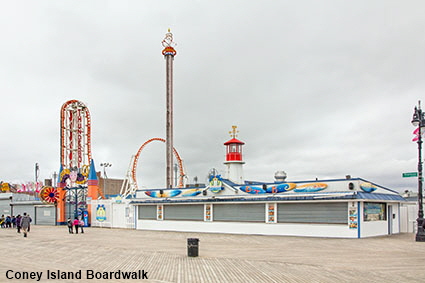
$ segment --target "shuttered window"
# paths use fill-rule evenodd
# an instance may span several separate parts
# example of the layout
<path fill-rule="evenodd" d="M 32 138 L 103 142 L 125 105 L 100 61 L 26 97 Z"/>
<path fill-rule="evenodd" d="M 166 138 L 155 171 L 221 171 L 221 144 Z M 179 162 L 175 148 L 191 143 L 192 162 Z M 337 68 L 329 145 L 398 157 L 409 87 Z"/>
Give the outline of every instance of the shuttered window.
<path fill-rule="evenodd" d="M 348 207 L 347 203 L 286 203 L 282 204 L 278 204 L 277 215 L 277 223 L 321 223 L 344 224 L 348 224 Z"/>
<path fill-rule="evenodd" d="M 35 224 L 40 225 L 55 225 L 56 223 L 56 211 L 55 206 L 36 206 L 35 209 L 35 216 L 36 214 L 35 220 Z"/>
<path fill-rule="evenodd" d="M 138 207 L 138 219 L 155 220 L 157 219 L 157 206 L 155 205 L 141 205 L 139 206 Z"/>
<path fill-rule="evenodd" d="M 201 205 L 165 205 L 163 206 L 164 216 L 164 220 L 192 220 L 203 221 L 204 219 L 204 206 L 203 204 Z"/>
<path fill-rule="evenodd" d="M 213 211 L 213 221 L 224 221 L 247 222 L 265 222 L 265 203 L 259 204 L 214 204 Z"/>

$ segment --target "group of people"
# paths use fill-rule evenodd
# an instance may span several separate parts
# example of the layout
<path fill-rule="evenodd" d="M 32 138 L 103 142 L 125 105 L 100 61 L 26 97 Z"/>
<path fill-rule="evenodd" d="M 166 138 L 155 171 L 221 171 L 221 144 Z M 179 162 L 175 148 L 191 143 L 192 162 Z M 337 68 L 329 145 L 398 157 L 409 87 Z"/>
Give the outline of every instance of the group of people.
<path fill-rule="evenodd" d="M 75 233 L 78 234 L 78 231 L 80 227 L 81 233 L 84 233 L 84 229 L 83 228 L 85 224 L 83 220 L 79 220 L 76 216 L 74 220 L 71 220 L 71 218 L 68 218 L 67 222 L 68 230 L 70 234 L 73 234 L 73 226 L 75 229 Z"/>
<path fill-rule="evenodd" d="M 0 222 L 1 228 L 15 228 L 17 229 L 17 233 L 21 233 L 21 229 L 23 232 L 24 237 L 27 237 L 27 233 L 30 232 L 30 228 L 31 226 L 30 224 L 32 221 L 31 217 L 25 212 L 24 211 L 23 216 L 19 215 L 15 217 L 16 216 L 6 216 L 6 218 L 3 214 L 0 219 Z"/>

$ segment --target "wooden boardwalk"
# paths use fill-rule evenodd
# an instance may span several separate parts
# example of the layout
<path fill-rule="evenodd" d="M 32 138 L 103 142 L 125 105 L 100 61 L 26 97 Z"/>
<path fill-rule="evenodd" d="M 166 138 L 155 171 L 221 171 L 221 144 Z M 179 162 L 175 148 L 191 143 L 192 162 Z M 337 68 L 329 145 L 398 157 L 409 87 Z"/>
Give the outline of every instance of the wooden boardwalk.
<path fill-rule="evenodd" d="M 188 282 L 424 282 L 423 270 L 425 261 L 425 243 L 415 243 L 413 234 L 405 234 L 365 239 L 342 239 L 216 234 L 146 231 L 102 228 L 86 228 L 84 234 L 69 234 L 65 226 L 34 226 L 26 239 L 13 229 L 0 229 L 1 254 L 0 261 L 0 282 Z M 126 279 L 87 279 L 87 269 L 100 274 L 106 273 L 146 271 L 148 280 Z M 81 270 L 82 279 L 47 279 L 47 272 L 72 273 Z M 187 257 L 187 238 L 199 238 L 199 257 Z M 8 279 L 6 275 L 10 277 L 22 276 L 26 272 L 41 272 L 41 280 L 33 279 Z"/>

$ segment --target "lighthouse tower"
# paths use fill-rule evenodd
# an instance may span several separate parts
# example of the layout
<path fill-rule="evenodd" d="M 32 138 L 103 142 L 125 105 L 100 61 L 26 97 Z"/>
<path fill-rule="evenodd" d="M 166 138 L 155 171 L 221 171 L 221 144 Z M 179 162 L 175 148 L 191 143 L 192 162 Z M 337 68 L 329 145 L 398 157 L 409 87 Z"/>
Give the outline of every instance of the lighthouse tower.
<path fill-rule="evenodd" d="M 226 159 L 224 163 L 226 165 L 225 178 L 237 184 L 244 184 L 243 166 L 244 162 L 242 156 L 242 146 L 245 143 L 237 139 L 236 139 L 238 131 L 236 130 L 238 126 L 232 126 L 232 131 L 229 132 L 232 138 L 228 141 L 223 144 L 226 146 Z"/>

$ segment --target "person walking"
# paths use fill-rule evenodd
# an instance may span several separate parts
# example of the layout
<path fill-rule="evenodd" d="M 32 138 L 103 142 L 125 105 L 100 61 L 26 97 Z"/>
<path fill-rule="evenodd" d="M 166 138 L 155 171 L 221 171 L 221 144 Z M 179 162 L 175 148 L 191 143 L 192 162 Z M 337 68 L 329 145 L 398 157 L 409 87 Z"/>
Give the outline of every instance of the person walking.
<path fill-rule="evenodd" d="M 77 235 L 78 233 L 79 221 L 77 217 L 76 216 L 73 222 L 74 227 Z"/>
<path fill-rule="evenodd" d="M 8 215 L 5 220 L 5 227 L 7 228 L 11 228 L 12 220 L 10 216 Z"/>
<path fill-rule="evenodd" d="M 83 220 L 81 220 L 83 219 L 79 220 L 79 224 L 81 232 L 82 233 L 84 233 L 84 229 L 83 228 L 85 224 Z"/>
<path fill-rule="evenodd" d="M 30 232 L 31 225 L 32 219 L 29 214 L 27 215 L 29 219 L 28 232 Z"/>
<path fill-rule="evenodd" d="M 30 218 L 27 214 L 25 211 L 21 220 L 21 226 L 23 231 L 24 237 L 27 237 L 28 227 L 29 229 L 30 223 Z"/>
<path fill-rule="evenodd" d="M 71 219 L 72 218 L 68 218 L 67 223 L 68 230 L 70 234 L 73 234 L 73 223 Z"/>
<path fill-rule="evenodd" d="M 22 220 L 20 213 L 16 218 L 16 223 L 17 233 L 20 233 L 21 227 L 21 218 Z"/>

